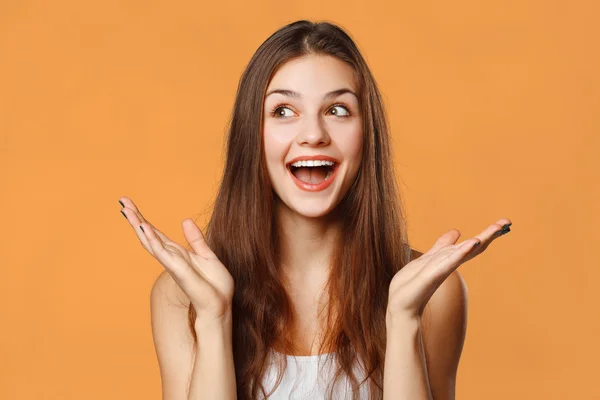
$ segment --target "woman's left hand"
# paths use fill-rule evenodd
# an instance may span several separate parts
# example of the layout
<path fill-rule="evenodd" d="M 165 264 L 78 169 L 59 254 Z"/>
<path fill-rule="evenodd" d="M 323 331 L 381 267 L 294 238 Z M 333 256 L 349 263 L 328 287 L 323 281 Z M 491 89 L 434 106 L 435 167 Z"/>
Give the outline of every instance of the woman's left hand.
<path fill-rule="evenodd" d="M 426 304 L 437 289 L 451 273 L 464 263 L 482 253 L 490 244 L 495 239 L 510 231 L 508 227 L 512 224 L 510 220 L 503 218 L 496 222 L 474 237 L 457 244 L 460 233 L 457 229 L 453 229 L 440 236 L 431 249 L 416 259 L 407 264 L 395 274 L 390 284 L 386 317 L 388 321 L 400 318 L 420 319 Z"/>

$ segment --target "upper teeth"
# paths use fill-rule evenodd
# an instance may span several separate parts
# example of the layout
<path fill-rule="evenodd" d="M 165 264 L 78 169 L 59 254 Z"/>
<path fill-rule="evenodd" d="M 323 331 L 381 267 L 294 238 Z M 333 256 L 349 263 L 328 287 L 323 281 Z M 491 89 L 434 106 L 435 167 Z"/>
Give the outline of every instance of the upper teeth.
<path fill-rule="evenodd" d="M 336 163 L 330 161 L 318 160 L 307 160 L 303 161 L 298 161 L 291 164 L 291 166 L 298 167 L 310 167 L 327 165 L 328 166 L 332 166 Z"/>

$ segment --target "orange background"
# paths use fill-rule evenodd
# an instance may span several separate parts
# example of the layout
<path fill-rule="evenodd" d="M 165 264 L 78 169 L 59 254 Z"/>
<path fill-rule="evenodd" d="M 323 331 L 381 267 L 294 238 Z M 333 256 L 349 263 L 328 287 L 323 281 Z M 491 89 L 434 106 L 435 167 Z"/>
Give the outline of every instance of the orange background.
<path fill-rule="evenodd" d="M 512 232 L 496 241 L 482 255 L 459 268 L 469 287 L 469 324 L 457 381 L 457 399 L 600 399 L 597 381 L 600 331 L 598 278 L 600 145 L 599 27 L 597 2 L 526 1 L 380 2 L 225 2 L 97 1 L 1 1 L 0 6 L 0 247 L 0 399 L 160 399 L 160 377 L 150 330 L 149 294 L 152 283 L 163 267 L 144 250 L 120 212 L 119 196 L 131 196 L 149 220 L 175 240 L 184 243 L 180 223 L 187 216 L 206 222 L 222 170 L 224 136 L 240 74 L 255 50 L 275 30 L 296 19 L 329 20 L 346 28 L 359 45 L 382 89 L 391 120 L 396 161 L 407 209 L 412 246 L 424 252 L 443 232 L 456 227 L 468 238 L 504 216 L 513 220 Z"/>

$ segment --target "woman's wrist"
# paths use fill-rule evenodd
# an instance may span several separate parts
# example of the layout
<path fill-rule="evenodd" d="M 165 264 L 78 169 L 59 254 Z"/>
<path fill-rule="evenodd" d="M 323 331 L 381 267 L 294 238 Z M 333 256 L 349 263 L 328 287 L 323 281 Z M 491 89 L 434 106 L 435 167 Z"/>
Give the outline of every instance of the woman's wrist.
<path fill-rule="evenodd" d="M 420 330 L 421 324 L 421 318 L 415 315 L 401 314 L 395 314 L 387 312 L 386 315 L 386 327 L 388 331 L 398 331 L 400 330 L 405 331 L 409 329 Z"/>
<path fill-rule="evenodd" d="M 232 315 L 231 310 L 228 310 L 223 316 L 215 318 L 216 317 L 207 317 L 198 315 L 195 320 L 194 325 L 194 329 L 198 335 L 202 334 L 206 335 L 207 334 L 209 335 L 213 332 L 219 333 L 230 332 L 232 325 Z"/>

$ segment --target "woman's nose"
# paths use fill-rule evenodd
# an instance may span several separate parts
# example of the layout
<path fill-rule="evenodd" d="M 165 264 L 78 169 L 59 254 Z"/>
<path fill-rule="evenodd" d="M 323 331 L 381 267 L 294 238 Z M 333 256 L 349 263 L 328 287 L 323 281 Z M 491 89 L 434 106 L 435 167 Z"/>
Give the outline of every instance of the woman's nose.
<path fill-rule="evenodd" d="M 302 130 L 297 136 L 297 140 L 300 145 L 304 144 L 311 145 L 324 145 L 329 144 L 330 138 L 326 130 L 321 121 L 318 121 L 318 119 L 312 119 L 311 121 L 306 123 L 302 128 Z"/>

